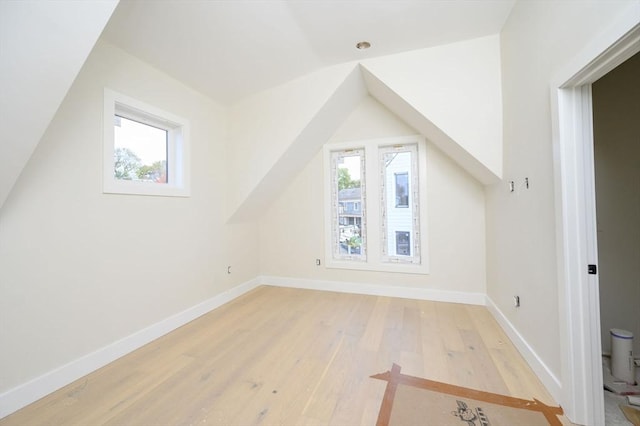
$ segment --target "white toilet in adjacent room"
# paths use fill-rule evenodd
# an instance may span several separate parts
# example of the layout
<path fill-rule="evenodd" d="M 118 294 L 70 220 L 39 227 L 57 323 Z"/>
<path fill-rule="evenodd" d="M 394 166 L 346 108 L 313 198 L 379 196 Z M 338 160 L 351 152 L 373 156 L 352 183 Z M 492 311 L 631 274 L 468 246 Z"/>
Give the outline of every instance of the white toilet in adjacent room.
<path fill-rule="evenodd" d="M 611 341 L 611 373 L 614 377 L 631 385 L 634 385 L 636 381 L 635 374 L 635 367 L 633 353 L 633 333 L 629 331 L 620 329 L 610 329 Z"/>

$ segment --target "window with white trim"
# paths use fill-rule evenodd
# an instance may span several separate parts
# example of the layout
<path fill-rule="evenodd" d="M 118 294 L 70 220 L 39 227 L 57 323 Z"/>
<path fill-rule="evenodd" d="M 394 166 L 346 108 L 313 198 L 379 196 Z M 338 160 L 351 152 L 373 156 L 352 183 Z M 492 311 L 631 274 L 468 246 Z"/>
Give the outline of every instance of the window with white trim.
<path fill-rule="evenodd" d="M 103 193 L 111 193 L 164 196 L 190 196 L 188 121 L 173 114 L 108 89 L 104 89 Z"/>
<path fill-rule="evenodd" d="M 330 160 L 331 178 L 331 238 L 330 236 L 332 257 L 336 259 L 356 261 L 366 261 L 366 226 L 364 202 L 364 184 L 365 180 L 364 149 L 350 149 L 348 150 L 332 151 Z"/>
<path fill-rule="evenodd" d="M 382 261 L 387 262 L 399 262 L 420 263 L 420 208 L 418 190 L 418 173 L 417 144 L 400 144 L 402 145 L 385 146 L 379 147 L 379 169 L 380 175 L 382 219 L 381 223 L 382 243 Z"/>
<path fill-rule="evenodd" d="M 426 227 L 425 141 L 418 137 L 399 137 L 399 138 L 332 144 L 325 145 L 325 162 L 328 178 L 325 182 L 327 246 L 325 264 L 331 268 L 338 268 L 416 273 L 428 273 L 426 253 Z"/>

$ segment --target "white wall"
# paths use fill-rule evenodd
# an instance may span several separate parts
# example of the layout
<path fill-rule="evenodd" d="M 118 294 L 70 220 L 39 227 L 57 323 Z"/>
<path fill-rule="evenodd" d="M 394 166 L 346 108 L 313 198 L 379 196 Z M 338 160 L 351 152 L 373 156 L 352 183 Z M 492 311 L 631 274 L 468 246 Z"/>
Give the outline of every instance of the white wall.
<path fill-rule="evenodd" d="M 431 122 L 431 126 L 420 126 L 409 121 L 415 127 L 422 130 L 434 143 L 460 163 L 468 167 L 468 155 L 480 164 L 482 172 L 476 172 L 476 178 L 486 183 L 495 182 L 502 176 L 502 111 L 500 57 L 500 40 L 498 34 L 439 46 L 369 59 L 362 62 L 364 68 L 375 77 L 367 80 L 370 92 L 379 99 L 376 81 L 381 82 L 414 110 Z M 390 100 L 387 108 L 401 115 L 401 106 Z M 437 137 L 438 132 L 443 132 L 445 137 Z M 436 126 L 432 133 L 426 128 Z M 475 172 L 475 168 L 469 167 L 471 172 Z"/>
<path fill-rule="evenodd" d="M 555 74 L 575 55 L 618 17 L 634 1 L 595 1 L 591 2 L 517 2 L 501 33 L 502 84 L 504 132 L 504 182 L 487 188 L 487 281 L 488 295 L 526 341 L 556 379 L 560 377 L 561 362 L 559 324 L 559 303 L 556 261 L 556 242 L 554 213 L 553 158 L 551 138 L 550 83 Z M 515 181 L 517 190 L 510 194 L 506 183 L 509 179 Z M 517 309 L 513 307 L 513 295 L 520 295 L 521 307 Z M 524 189 L 524 177 L 529 177 L 530 189 Z"/>
<path fill-rule="evenodd" d="M 449 158 L 428 142 L 427 155 L 427 197 L 430 275 L 423 275 L 331 269 L 315 265 L 315 258 L 324 259 L 324 172 L 322 151 L 318 153 L 263 214 L 260 223 L 260 269 L 262 274 L 289 277 L 368 284 L 389 288 L 398 286 L 475 293 L 485 293 L 485 228 L 483 187 Z M 398 136 L 415 135 L 415 131 L 371 97 L 366 97 L 337 131 L 328 143 Z"/>
<path fill-rule="evenodd" d="M 611 350 L 610 328 L 619 328 L 634 332 L 634 353 L 640 354 L 640 119 L 640 53 L 630 59 L 593 84 L 594 142 L 598 236 L 598 254 L 602 342 L 603 350 L 607 352 Z"/>
<path fill-rule="evenodd" d="M 258 275 L 258 254 L 255 244 L 250 244 L 257 236 L 256 224 L 226 226 L 225 199 L 228 183 L 224 151 L 227 135 L 227 111 L 207 98 L 109 44 L 99 43 L 89 57 L 62 104 L 0 213 L 0 317 L 0 393 L 81 357 L 206 300 Z M 104 86 L 190 120 L 191 132 L 191 198 L 152 197 L 103 194 L 101 190 L 103 90 Z M 232 275 L 227 275 L 227 265 L 232 265 Z"/>
<path fill-rule="evenodd" d="M 230 143 L 228 149 L 232 180 L 236 186 L 229 196 L 229 215 L 234 222 L 255 218 L 279 192 L 281 187 L 297 174 L 368 92 L 398 114 L 482 182 L 495 182 L 502 175 L 502 133 L 499 36 L 495 35 L 451 44 L 365 60 L 359 65 L 354 62 L 332 66 L 253 95 L 233 105 L 230 112 Z"/>
<path fill-rule="evenodd" d="M 282 185 L 289 181 L 310 159 L 314 153 L 334 131 L 366 94 L 366 90 L 356 63 L 347 63 L 326 68 L 276 87 L 256 94 L 234 104 L 230 111 L 230 142 L 228 148 L 228 160 L 231 165 L 230 174 L 234 187 L 229 194 L 229 214 L 234 222 L 257 216 L 279 192 Z"/>

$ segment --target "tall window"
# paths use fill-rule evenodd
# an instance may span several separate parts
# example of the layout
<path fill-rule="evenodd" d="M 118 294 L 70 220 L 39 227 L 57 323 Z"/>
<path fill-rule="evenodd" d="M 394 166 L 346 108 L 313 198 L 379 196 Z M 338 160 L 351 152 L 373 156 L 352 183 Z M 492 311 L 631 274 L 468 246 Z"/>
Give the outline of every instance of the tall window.
<path fill-rule="evenodd" d="M 169 196 L 189 196 L 189 166 L 188 121 L 172 114 L 105 88 L 104 109 L 104 141 L 103 192 L 108 193 Z"/>
<path fill-rule="evenodd" d="M 425 188 L 421 181 L 425 175 L 425 142 L 417 137 L 411 137 L 350 143 L 333 144 L 325 146 L 325 161 L 328 179 L 325 192 L 326 196 L 327 267 L 417 273 L 428 273 L 428 267 L 424 253 L 426 249 L 426 234 L 421 230 L 425 223 L 425 208 L 420 204 L 425 198 Z"/>
<path fill-rule="evenodd" d="M 335 151 L 331 152 L 331 215 L 332 219 L 331 234 L 331 252 L 334 259 L 361 261 L 366 260 L 366 228 L 364 190 L 364 149 L 351 149 L 349 150 Z"/>
<path fill-rule="evenodd" d="M 381 225 L 382 237 L 382 257 L 384 262 L 403 262 L 420 263 L 420 255 L 419 235 L 420 231 L 420 208 L 418 192 L 418 177 L 417 144 L 406 144 L 404 145 L 384 146 L 379 148 L 382 221 Z"/>

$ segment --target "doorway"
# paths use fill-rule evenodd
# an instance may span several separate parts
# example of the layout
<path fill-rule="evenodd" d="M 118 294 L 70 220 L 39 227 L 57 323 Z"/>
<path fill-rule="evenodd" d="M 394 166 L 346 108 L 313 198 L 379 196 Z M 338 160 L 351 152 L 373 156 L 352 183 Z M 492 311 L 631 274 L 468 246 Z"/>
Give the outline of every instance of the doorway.
<path fill-rule="evenodd" d="M 635 336 L 633 350 L 634 354 L 640 354 L 640 276 L 640 52 L 636 54 L 592 84 L 595 186 L 596 204 L 601 338 L 603 358 L 603 369 L 605 396 L 606 424 L 625 424 L 625 418 L 618 406 L 627 403 L 626 398 L 617 394 L 629 391 L 626 385 L 616 383 L 617 379 L 635 377 L 635 369 L 622 368 L 622 372 L 630 372 L 629 376 L 613 378 L 610 356 L 612 349 L 610 330 L 619 329 L 630 332 Z"/>
<path fill-rule="evenodd" d="M 629 17 L 586 46 L 584 51 L 572 59 L 552 83 L 552 112 L 554 120 L 553 132 L 555 165 L 556 209 L 559 297 L 561 313 L 562 405 L 569 419 L 578 424 L 604 424 L 604 414 L 602 373 L 599 282 L 596 270 L 598 263 L 592 109 L 592 84 L 613 69 L 640 51 L 640 25 L 635 17 Z"/>

